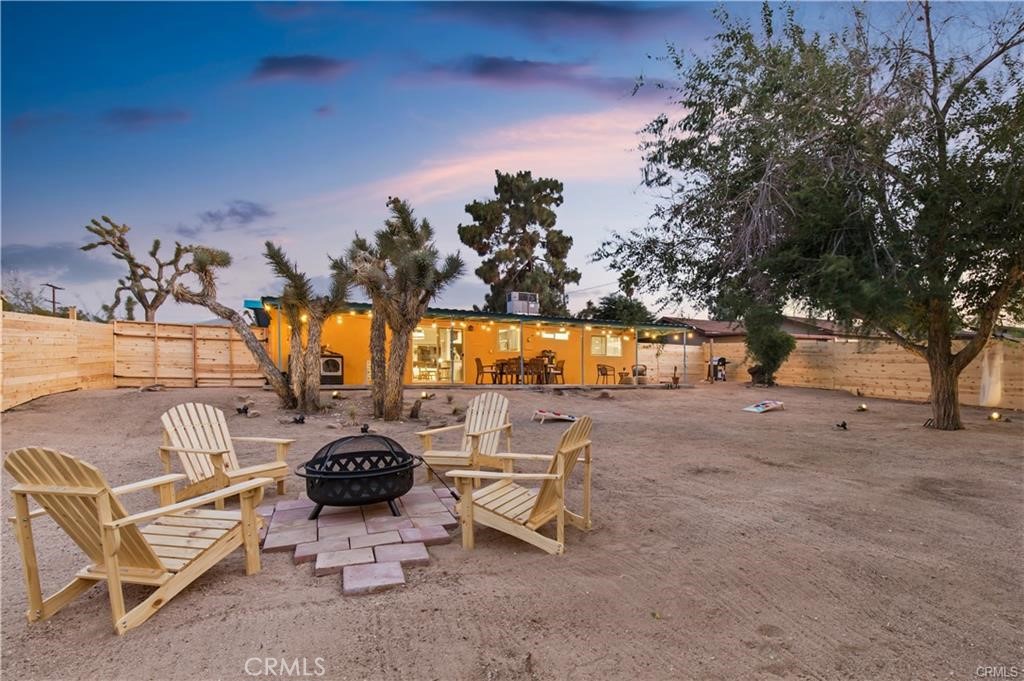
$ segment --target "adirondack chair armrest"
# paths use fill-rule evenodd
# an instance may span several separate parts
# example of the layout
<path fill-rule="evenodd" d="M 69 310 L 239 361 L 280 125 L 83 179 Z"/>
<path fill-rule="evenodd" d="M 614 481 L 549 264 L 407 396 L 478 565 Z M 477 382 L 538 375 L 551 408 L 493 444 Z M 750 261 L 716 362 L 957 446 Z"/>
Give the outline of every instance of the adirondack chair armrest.
<path fill-rule="evenodd" d="M 295 439 L 273 438 L 267 437 L 233 436 L 230 438 L 234 441 L 247 442 L 256 442 L 274 444 L 286 444 L 290 445 L 296 441 Z"/>
<path fill-rule="evenodd" d="M 511 423 L 507 423 L 503 425 L 478 431 L 468 432 L 465 434 L 472 438 L 476 437 L 477 438 L 484 435 L 511 429 Z"/>
<path fill-rule="evenodd" d="M 183 474 L 169 474 L 158 477 L 144 480 L 112 488 L 112 492 L 117 496 L 143 490 L 170 484 L 186 479 L 188 477 Z"/>
<path fill-rule="evenodd" d="M 276 460 L 279 462 L 286 462 L 289 448 L 296 440 L 295 439 L 245 436 L 236 437 L 232 435 L 231 440 L 237 442 L 248 442 L 268 444 L 273 444 L 276 448 Z"/>
<path fill-rule="evenodd" d="M 507 453 L 506 452 L 489 455 L 492 458 L 527 461 L 543 461 L 548 462 L 553 459 L 553 455 L 533 454 Z"/>
<path fill-rule="evenodd" d="M 569 449 L 564 450 L 560 450 L 560 453 L 569 453 L 583 449 L 585 453 L 583 456 L 585 459 L 589 459 L 589 448 L 593 441 L 590 440 L 586 440 L 575 444 L 574 446 Z"/>
<path fill-rule="evenodd" d="M 148 521 L 162 516 L 195 508 L 212 503 L 217 500 L 239 495 L 252 490 L 258 490 L 261 495 L 263 487 L 274 482 L 271 478 L 255 478 L 248 481 L 235 484 L 225 488 L 181 502 L 163 506 L 147 511 L 131 515 L 105 523 L 106 527 L 115 529 Z"/>
<path fill-rule="evenodd" d="M 438 433 L 452 431 L 465 428 L 465 424 L 454 424 L 456 425 L 446 426 L 415 432 L 416 435 L 421 436 L 426 436 L 433 435 Z"/>
<path fill-rule="evenodd" d="M 500 480 L 504 479 L 513 480 L 556 480 L 560 477 L 556 474 L 528 473 L 514 473 L 468 470 L 456 470 L 446 472 L 446 477 L 457 478 L 484 479 L 491 480 Z"/>

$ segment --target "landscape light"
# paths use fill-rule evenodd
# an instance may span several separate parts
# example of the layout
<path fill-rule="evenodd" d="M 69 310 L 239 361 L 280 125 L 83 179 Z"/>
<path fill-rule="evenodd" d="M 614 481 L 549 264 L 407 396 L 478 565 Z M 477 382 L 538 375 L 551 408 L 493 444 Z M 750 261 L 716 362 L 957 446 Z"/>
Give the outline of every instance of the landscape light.
<path fill-rule="evenodd" d="M 860 403 L 862 404 L 858 405 L 857 410 L 859 412 L 864 412 L 868 410 L 868 406 L 864 403 Z"/>
<path fill-rule="evenodd" d="M 988 419 L 993 421 L 997 421 L 1001 419 L 1001 416 L 999 412 L 995 411 L 994 411 L 989 415 Z"/>
<path fill-rule="evenodd" d="M 307 322 L 308 320 L 308 316 L 307 314 L 303 314 L 300 316 L 300 320 L 303 322 Z"/>

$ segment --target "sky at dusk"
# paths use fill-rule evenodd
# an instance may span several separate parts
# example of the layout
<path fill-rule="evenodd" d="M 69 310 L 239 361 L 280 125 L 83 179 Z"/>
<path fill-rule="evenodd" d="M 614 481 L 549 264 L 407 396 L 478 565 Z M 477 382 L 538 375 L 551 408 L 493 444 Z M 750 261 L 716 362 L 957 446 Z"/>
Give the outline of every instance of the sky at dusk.
<path fill-rule="evenodd" d="M 463 205 L 492 195 L 494 172 L 527 170 L 565 182 L 564 201 L 557 224 L 576 239 L 569 260 L 584 273 L 580 285 L 570 289 L 570 310 L 617 289 L 614 276 L 588 257 L 610 232 L 645 225 L 654 200 L 641 185 L 638 129 L 670 107 L 667 92 L 649 85 L 673 77 L 668 65 L 658 60 L 668 43 L 702 53 L 716 29 L 709 4 L 480 4 L 2 3 L 2 256 L 5 273 L 15 270 L 30 283 L 52 281 L 67 287 L 62 300 L 98 313 L 122 270 L 106 249 L 82 254 L 88 219 L 104 215 L 129 224 L 136 251 L 145 251 L 154 237 L 206 244 L 231 251 L 236 262 L 221 275 L 221 301 L 240 308 L 243 299 L 279 291 L 260 253 L 266 238 L 279 243 L 311 276 L 327 273 L 327 254 L 341 255 L 355 233 L 371 234 L 385 220 L 387 196 L 403 197 L 434 224 L 441 252 L 460 250 L 469 265 L 467 273 L 437 304 L 464 308 L 482 303 L 486 287 L 472 273 L 479 259 L 457 240 L 456 225 L 469 220 Z M 166 321 L 209 319 L 206 310 L 169 303 L 157 318 Z M 797 14 L 818 21 L 848 5 L 799 5 Z M 729 5 L 733 15 L 757 16 L 759 4 Z M 649 84 L 632 96 L 634 83 L 641 74 Z"/>

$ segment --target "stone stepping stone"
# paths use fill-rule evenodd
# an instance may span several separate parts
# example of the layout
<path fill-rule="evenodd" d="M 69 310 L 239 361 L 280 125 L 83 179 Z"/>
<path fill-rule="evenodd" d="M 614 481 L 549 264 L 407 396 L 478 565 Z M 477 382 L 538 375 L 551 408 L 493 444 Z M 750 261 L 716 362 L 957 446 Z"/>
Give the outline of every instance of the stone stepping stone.
<path fill-rule="evenodd" d="M 368 533 L 376 533 L 409 528 L 413 528 L 413 521 L 404 517 L 385 516 L 367 518 L 365 521 L 366 528 Z"/>
<path fill-rule="evenodd" d="M 375 559 L 372 547 L 345 550 L 321 553 L 317 555 L 313 574 L 318 577 L 340 573 L 349 566 L 368 563 L 373 564 Z"/>
<path fill-rule="evenodd" d="M 424 543 L 416 543 L 409 543 L 382 545 L 374 548 L 374 553 L 378 563 L 398 562 L 403 566 L 419 566 L 428 565 L 431 559 Z"/>
<path fill-rule="evenodd" d="M 298 564 L 315 561 L 318 554 L 339 551 L 348 550 L 350 547 L 349 541 L 347 537 L 330 537 L 322 538 L 315 542 L 310 542 L 297 545 L 293 557 L 293 563 Z"/>
<path fill-rule="evenodd" d="M 343 523 L 331 524 L 319 524 L 319 534 L 320 538 L 331 537 L 352 537 L 364 535 L 368 533 L 366 525 L 361 520 L 358 522 Z"/>
<path fill-rule="evenodd" d="M 420 542 L 426 546 L 438 545 L 451 543 L 451 537 L 447 529 L 439 525 L 434 525 L 421 528 L 414 528 L 398 530 L 403 542 L 408 543 Z"/>
<path fill-rule="evenodd" d="M 414 527 L 419 528 L 434 526 L 441 526 L 446 528 L 458 526 L 458 520 L 454 518 L 451 514 L 446 512 L 442 514 L 434 514 L 427 516 L 414 517 L 412 520 Z"/>
<path fill-rule="evenodd" d="M 348 595 L 366 594 L 404 585 L 405 579 L 401 564 L 397 562 L 383 562 L 346 566 L 343 571 L 343 594 Z"/>
<path fill-rule="evenodd" d="M 298 544 L 317 541 L 318 538 L 316 525 L 311 523 L 306 527 L 288 529 L 281 531 L 276 531 L 271 530 L 268 534 L 263 545 L 263 550 L 268 552 L 277 551 L 286 551 L 291 550 Z"/>
<path fill-rule="evenodd" d="M 349 537 L 350 547 L 355 548 L 370 547 L 387 544 L 396 544 L 402 542 L 401 537 L 398 531 L 391 531 L 387 532 L 378 533 Z"/>

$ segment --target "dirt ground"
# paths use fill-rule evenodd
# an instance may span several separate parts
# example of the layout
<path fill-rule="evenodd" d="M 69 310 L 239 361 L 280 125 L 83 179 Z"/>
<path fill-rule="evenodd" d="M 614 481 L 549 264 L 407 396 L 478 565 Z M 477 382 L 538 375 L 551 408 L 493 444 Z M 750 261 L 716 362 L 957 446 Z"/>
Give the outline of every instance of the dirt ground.
<path fill-rule="evenodd" d="M 924 429 L 928 405 L 871 400 L 825 391 L 720 384 L 684 390 L 623 390 L 599 400 L 597 391 L 554 393 L 511 391 L 515 451 L 549 453 L 564 425 L 529 421 L 537 407 L 594 417 L 594 528 L 589 534 L 568 528 L 566 555 L 553 557 L 507 536 L 479 527 L 474 551 L 464 551 L 458 542 L 431 548 L 431 565 L 407 569 L 407 587 L 369 596 L 342 597 L 338 578 L 312 578 L 310 565 L 294 566 L 288 553 L 265 554 L 262 573 L 246 578 L 241 551 L 224 561 L 142 626 L 119 638 L 112 632 L 105 586 L 96 587 L 49 621 L 29 626 L 17 548 L 8 522 L 2 525 L 2 672 L 11 679 L 244 679 L 267 675 L 263 659 L 306 660 L 306 678 L 345 679 L 976 679 L 983 667 L 1024 668 L 1024 415 L 1014 413 L 1012 423 L 988 423 L 981 409 L 965 409 L 966 431 L 950 433 Z M 231 411 L 240 389 L 141 393 L 134 390 L 80 392 L 43 398 L 3 414 L 3 450 L 32 444 L 59 448 L 97 465 L 114 485 L 158 475 L 159 414 L 181 400 L 203 400 Z M 234 434 L 295 437 L 291 463 L 302 462 L 322 444 L 358 428 L 329 429 L 339 416 L 310 418 L 306 425 L 282 425 L 272 395 L 256 390 L 260 418 L 229 417 Z M 35 521 L 44 589 L 61 587 L 85 559 L 51 521 Z M 373 425 L 417 452 L 417 422 Z M 367 413 L 366 393 L 350 392 L 336 405 L 343 421 Z M 786 411 L 757 415 L 739 408 L 765 398 L 785 400 Z M 454 422 L 443 392 L 425 406 L 425 415 Z M 9 476 L 3 475 L 3 515 L 12 514 Z M 149 507 L 149 495 L 128 498 L 129 510 Z M 456 390 L 453 404 L 463 406 L 473 392 Z M 302 490 L 297 477 L 288 483 L 290 498 Z M 130 604 L 147 590 L 129 587 Z M 243 464 L 260 454 L 242 449 Z M 870 411 L 854 412 L 863 400 Z"/>

